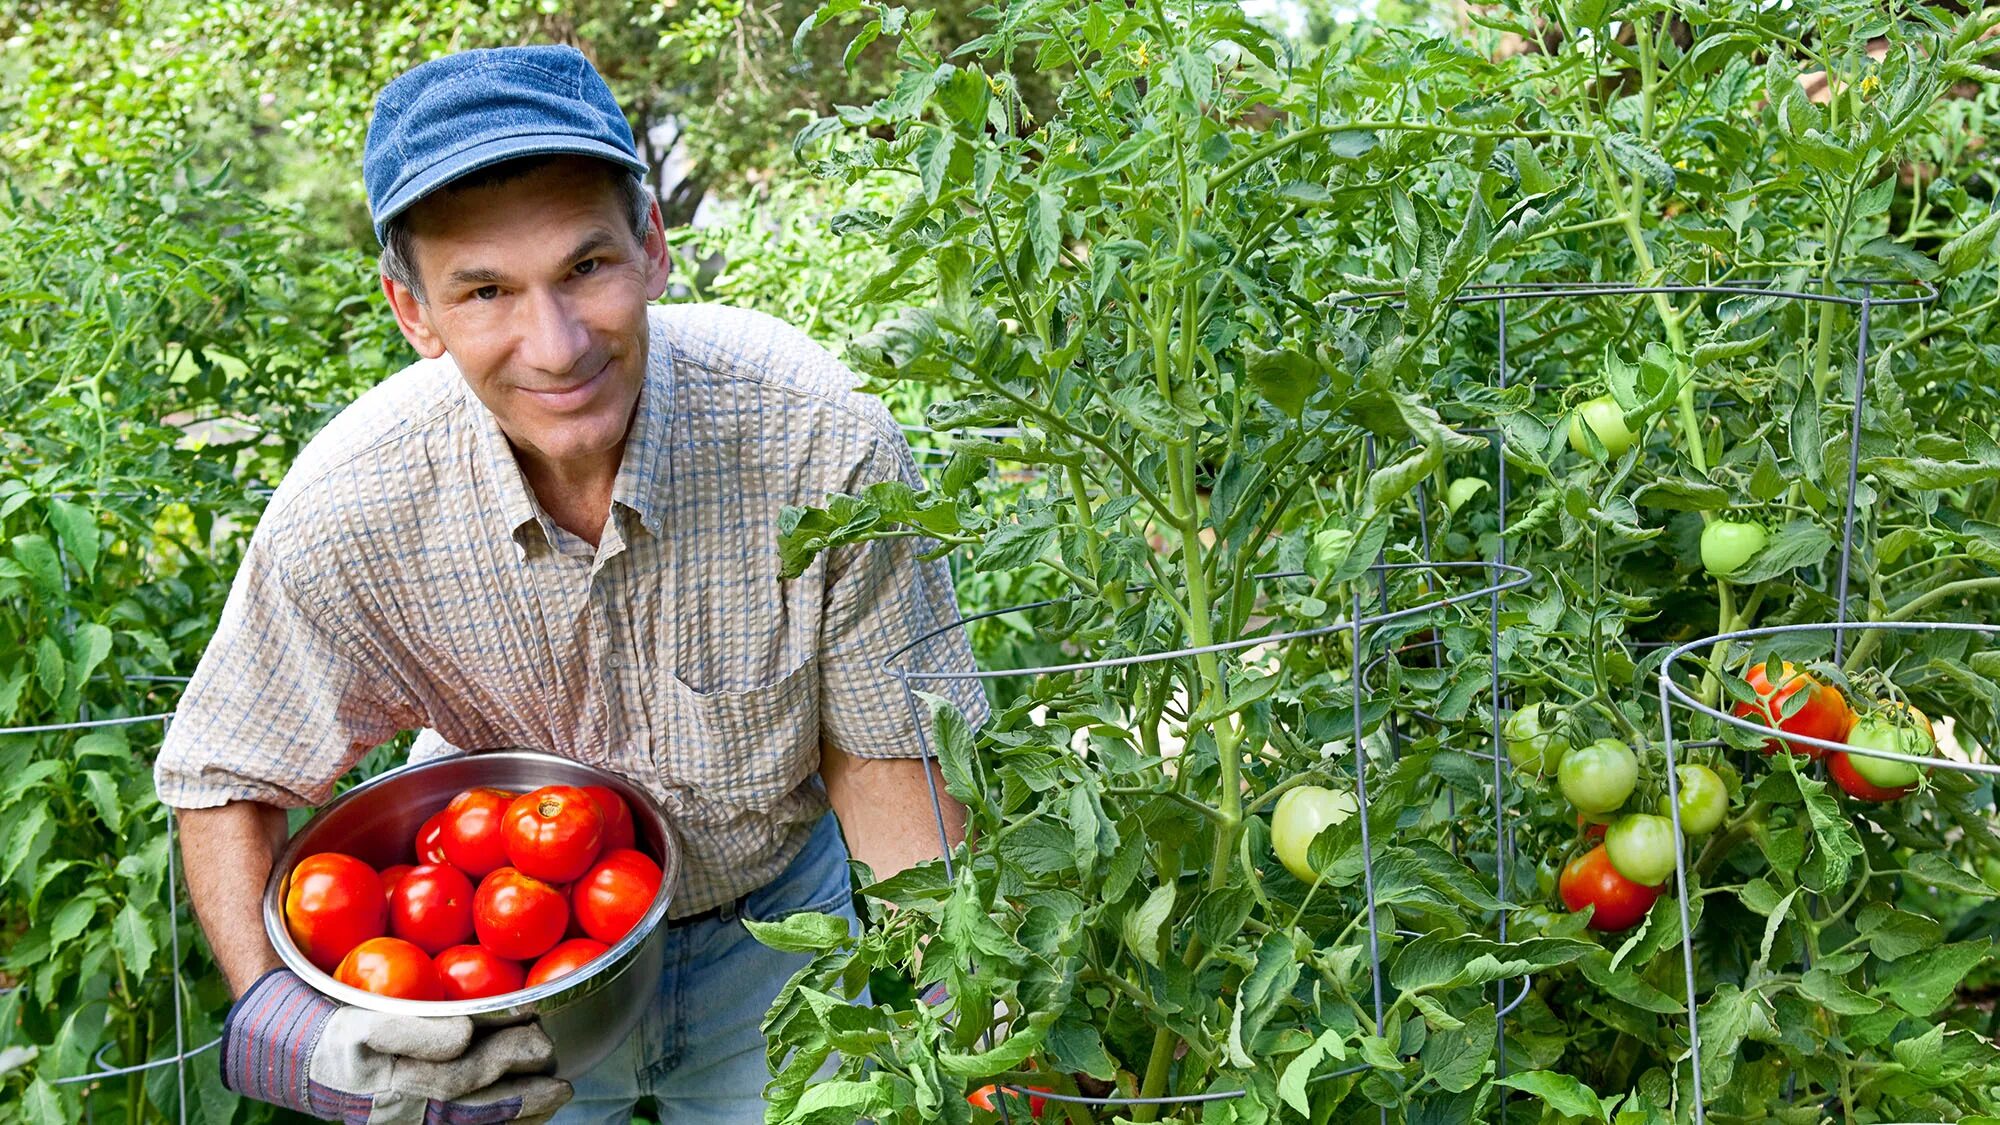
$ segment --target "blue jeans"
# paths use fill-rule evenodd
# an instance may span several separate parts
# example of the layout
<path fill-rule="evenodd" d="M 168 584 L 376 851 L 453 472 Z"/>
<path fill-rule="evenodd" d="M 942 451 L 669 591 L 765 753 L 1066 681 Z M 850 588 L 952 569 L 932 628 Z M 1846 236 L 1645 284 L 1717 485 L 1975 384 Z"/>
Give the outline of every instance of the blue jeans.
<path fill-rule="evenodd" d="M 638 1097 L 656 1097 L 663 1121 L 729 1125 L 761 1125 L 764 1119 L 763 1087 L 770 1077 L 760 1023 L 781 988 L 811 957 L 775 951 L 756 942 L 734 914 L 683 925 L 669 924 L 662 972 L 652 1006 L 627 1044 L 574 1083 L 574 1099 L 555 1115 L 552 1125 L 627 1125 Z M 851 930 L 858 930 L 846 861 L 849 855 L 833 813 L 828 812 L 816 826 L 802 851 L 778 877 L 746 898 L 743 912 L 754 920 L 769 921 L 803 910 L 847 917 Z M 870 1003 L 865 989 L 857 1003 Z"/>

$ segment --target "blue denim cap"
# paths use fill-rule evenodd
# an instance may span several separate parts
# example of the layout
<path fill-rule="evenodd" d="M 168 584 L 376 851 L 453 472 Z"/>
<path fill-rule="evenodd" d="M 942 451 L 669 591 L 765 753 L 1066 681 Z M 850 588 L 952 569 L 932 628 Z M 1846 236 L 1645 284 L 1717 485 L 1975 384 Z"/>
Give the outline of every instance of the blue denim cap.
<path fill-rule="evenodd" d="M 521 156 L 570 153 L 603 158 L 642 176 L 651 170 L 637 157 L 631 128 L 604 80 L 581 52 L 563 44 L 467 50 L 421 64 L 390 82 L 378 96 L 364 146 L 363 173 L 377 241 L 386 242 L 386 223 L 423 197 L 470 172 Z"/>

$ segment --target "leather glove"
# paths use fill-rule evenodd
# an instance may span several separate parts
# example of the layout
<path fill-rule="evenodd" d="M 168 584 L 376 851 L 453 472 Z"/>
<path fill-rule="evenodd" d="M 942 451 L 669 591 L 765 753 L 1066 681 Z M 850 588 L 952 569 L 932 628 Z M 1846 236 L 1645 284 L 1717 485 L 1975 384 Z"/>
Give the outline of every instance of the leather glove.
<path fill-rule="evenodd" d="M 531 1022 L 484 1032 L 475 1041 L 473 1021 L 467 1017 L 394 1016 L 340 1004 L 320 994 L 287 968 L 267 971 L 231 1008 L 225 1021 L 220 1061 L 225 1085 L 239 1094 L 349 1125 L 420 1125 L 428 1121 L 475 1122 L 544 1121 L 572 1096 L 569 1083 L 546 1075 L 553 1065 L 553 1043 Z"/>

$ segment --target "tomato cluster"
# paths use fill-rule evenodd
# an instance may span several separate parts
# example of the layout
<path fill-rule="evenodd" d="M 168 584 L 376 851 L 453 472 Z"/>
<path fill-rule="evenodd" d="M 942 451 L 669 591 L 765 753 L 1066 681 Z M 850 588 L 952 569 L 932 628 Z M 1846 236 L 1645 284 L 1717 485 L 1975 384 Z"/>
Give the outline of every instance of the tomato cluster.
<path fill-rule="evenodd" d="M 1936 735 L 1927 716 L 1904 702 L 1880 702 L 1867 712 L 1857 714 L 1837 687 L 1822 682 L 1787 662 L 1780 662 L 1777 687 L 1773 688 L 1766 665 L 1759 664 L 1747 669 L 1744 679 L 1757 694 L 1757 702 L 1738 702 L 1733 712 L 1790 734 L 1843 743 L 1853 747 L 1927 758 L 1936 752 Z M 1782 746 L 1792 754 L 1826 761 L 1831 780 L 1849 797 L 1870 803 L 1898 800 L 1915 790 L 1921 771 L 1918 766 L 1904 762 L 1834 751 L 1799 741 L 1784 740 Z M 1764 753 L 1775 753 L 1782 745 L 1779 739 L 1766 739 Z"/>
<path fill-rule="evenodd" d="M 658 863 L 638 849 L 630 807 L 609 787 L 551 785 L 522 794 L 485 786 L 462 791 L 424 823 L 411 845 L 416 864 L 396 864 L 379 871 L 357 858 L 332 851 L 308 855 L 293 869 L 284 909 L 288 931 L 303 955 L 342 983 L 380 995 L 419 1000 L 465 1000 L 495 996 L 544 983 L 579 969 L 608 950 L 636 926 L 657 899 L 663 875 Z"/>

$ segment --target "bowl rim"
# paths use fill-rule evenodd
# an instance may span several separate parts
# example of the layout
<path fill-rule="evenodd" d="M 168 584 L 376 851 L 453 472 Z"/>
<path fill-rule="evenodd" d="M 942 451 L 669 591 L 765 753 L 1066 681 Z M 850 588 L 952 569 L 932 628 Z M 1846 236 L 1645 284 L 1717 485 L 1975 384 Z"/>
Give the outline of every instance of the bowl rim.
<path fill-rule="evenodd" d="M 264 888 L 263 915 L 266 935 L 284 965 L 319 992 L 346 1004 L 386 1014 L 436 1017 L 481 1016 L 527 1009 L 587 983 L 612 969 L 622 969 L 627 958 L 661 926 L 679 887 L 683 850 L 678 834 L 663 805 L 645 788 L 623 776 L 577 759 L 526 748 L 502 748 L 405 763 L 354 786 L 317 809 L 311 819 L 291 834 L 272 867 Z M 585 968 L 539 985 L 479 999 L 423 1001 L 383 996 L 345 985 L 307 959 L 291 938 L 282 911 L 289 874 L 305 856 L 301 842 L 313 822 L 346 805 L 356 803 L 406 777 L 470 758 L 511 760 L 530 766 L 553 763 L 592 774 L 653 817 L 663 844 L 661 891 L 645 915 L 628 933 Z"/>

